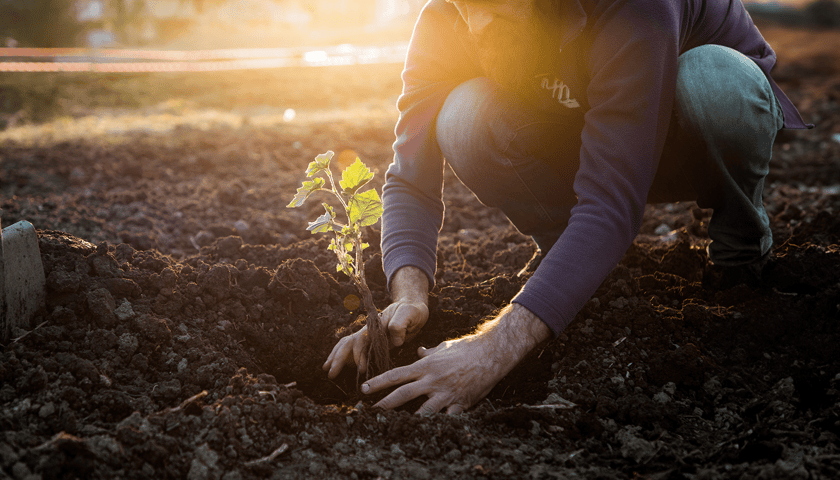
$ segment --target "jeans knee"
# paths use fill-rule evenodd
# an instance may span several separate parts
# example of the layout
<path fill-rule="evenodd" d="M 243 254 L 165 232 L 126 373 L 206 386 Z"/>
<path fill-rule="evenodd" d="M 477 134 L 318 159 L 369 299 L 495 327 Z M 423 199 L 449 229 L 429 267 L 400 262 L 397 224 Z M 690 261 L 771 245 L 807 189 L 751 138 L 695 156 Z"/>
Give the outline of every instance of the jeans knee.
<path fill-rule="evenodd" d="M 437 141 L 443 155 L 456 174 L 469 186 L 473 179 L 480 179 L 488 176 L 488 168 L 493 169 L 495 161 L 500 161 L 505 157 L 499 153 L 505 150 L 505 142 L 509 140 L 511 133 L 504 128 L 499 128 L 506 110 L 500 104 L 501 96 L 498 85 L 485 77 L 477 77 L 459 85 L 451 91 L 438 114 L 435 127 Z M 510 167 L 505 162 L 494 166 L 500 169 Z"/>
<path fill-rule="evenodd" d="M 472 144 L 479 138 L 485 136 L 486 124 L 484 118 L 488 109 L 488 104 L 493 94 L 491 81 L 484 77 L 478 77 L 463 83 L 454 88 L 449 94 L 439 112 L 436 121 L 436 135 L 438 143 L 445 157 L 449 158 L 460 157 L 459 151 L 465 148 L 465 142 Z"/>
<path fill-rule="evenodd" d="M 777 131 L 780 126 L 778 120 L 781 113 L 769 82 L 764 74 L 754 62 L 742 54 L 730 48 L 717 45 L 704 45 L 690 50 L 681 55 L 679 59 L 675 99 L 677 112 L 684 120 L 705 122 L 707 128 L 716 127 L 728 130 L 732 125 L 746 124 L 752 128 Z"/>
<path fill-rule="evenodd" d="M 730 48 L 717 45 L 706 45 L 689 50 L 679 57 L 675 102 L 675 107 L 681 128 L 705 142 L 713 141 L 726 143 L 729 147 L 757 153 L 769 160 L 769 153 L 777 131 L 782 127 L 783 115 L 767 78 L 757 65 L 744 55 Z"/>
<path fill-rule="evenodd" d="M 703 45 L 687 51 L 678 57 L 677 94 L 694 94 L 706 91 L 724 94 L 723 98 L 715 98 L 723 103 L 727 100 L 725 96 L 732 91 L 739 91 L 745 87 L 757 87 L 763 90 L 764 84 L 770 85 L 760 68 L 750 59 L 734 49 L 718 45 Z"/>

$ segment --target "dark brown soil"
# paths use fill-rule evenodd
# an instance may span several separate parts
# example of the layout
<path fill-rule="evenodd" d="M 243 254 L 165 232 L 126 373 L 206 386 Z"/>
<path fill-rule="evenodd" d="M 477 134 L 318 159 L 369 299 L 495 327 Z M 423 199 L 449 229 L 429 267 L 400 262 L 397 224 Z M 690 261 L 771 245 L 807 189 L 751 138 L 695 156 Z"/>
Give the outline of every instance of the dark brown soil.
<path fill-rule="evenodd" d="M 356 391 L 354 370 L 330 382 L 320 367 L 341 333 L 360 326 L 343 301 L 355 288 L 335 268 L 327 237 L 309 235 L 303 228 L 320 213 L 317 201 L 301 209 L 285 209 L 309 160 L 322 151 L 352 149 L 381 176 L 391 159 L 393 117 L 205 129 L 185 127 L 165 134 L 135 133 L 116 139 L 90 138 L 32 145 L 8 141 L 0 146 L 0 204 L 4 226 L 25 218 L 38 227 L 47 283 L 47 304 L 29 329 L 16 331 L 0 355 L 0 478 L 176 478 L 233 480 L 243 478 L 597 478 L 601 479 L 836 478 L 840 476 L 840 168 L 840 81 L 837 69 L 805 59 L 780 65 L 777 77 L 817 130 L 784 133 L 779 139 L 765 197 L 776 238 L 775 255 L 762 285 L 722 289 L 702 284 L 709 212 L 687 204 L 650 205 L 640 237 L 563 335 L 532 353 L 476 407 L 461 415 L 414 416 L 417 402 L 397 411 L 381 411 Z M 524 282 L 515 276 L 535 249 L 498 211 L 483 207 L 450 173 L 446 176 L 447 217 L 442 234 L 429 323 L 416 339 L 393 352 L 397 364 L 412 363 L 417 349 L 470 331 L 480 320 L 505 306 Z M 389 304 L 378 251 L 378 229 L 367 231 L 372 254 L 366 270 L 378 307 Z"/>

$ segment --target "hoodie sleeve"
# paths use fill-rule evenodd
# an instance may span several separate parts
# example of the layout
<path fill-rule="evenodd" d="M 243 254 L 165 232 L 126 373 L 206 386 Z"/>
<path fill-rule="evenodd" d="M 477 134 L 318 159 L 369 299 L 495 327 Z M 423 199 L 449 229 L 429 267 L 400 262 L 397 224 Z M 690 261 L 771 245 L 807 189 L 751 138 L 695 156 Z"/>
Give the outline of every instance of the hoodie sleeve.
<path fill-rule="evenodd" d="M 567 326 L 619 261 L 639 231 L 649 189 L 652 184 L 665 141 L 673 104 L 679 51 L 680 14 L 673 2 L 629 1 L 612 2 L 603 12 L 596 12 L 590 33 L 591 52 L 586 61 L 590 83 L 587 91 L 590 109 L 586 114 L 580 153 L 580 167 L 574 181 L 574 190 L 578 198 L 567 228 L 520 293 L 512 300 L 531 310 L 557 334 Z"/>
<path fill-rule="evenodd" d="M 442 225 L 444 207 L 442 197 L 444 161 L 435 136 L 435 124 L 437 115 L 448 95 L 455 86 L 480 74 L 455 32 L 454 26 L 459 13 L 452 5 L 441 0 L 428 3 L 423 9 L 415 26 L 402 75 L 403 90 L 397 105 L 401 115 L 395 128 L 394 159 L 386 173 L 383 191 L 384 210 L 381 241 L 384 269 L 388 283 L 399 268 L 409 265 L 419 268 L 429 277 L 430 285 L 434 284 L 438 233 Z"/>

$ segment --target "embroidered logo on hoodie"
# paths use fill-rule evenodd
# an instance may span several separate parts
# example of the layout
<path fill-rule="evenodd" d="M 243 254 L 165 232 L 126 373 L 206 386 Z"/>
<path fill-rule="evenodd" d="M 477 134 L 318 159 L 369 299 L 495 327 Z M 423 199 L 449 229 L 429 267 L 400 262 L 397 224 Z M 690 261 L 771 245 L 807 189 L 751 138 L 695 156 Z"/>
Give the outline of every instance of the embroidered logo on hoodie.
<path fill-rule="evenodd" d="M 548 77 L 543 76 L 541 82 L 541 88 L 550 91 L 552 98 L 556 99 L 558 103 L 567 108 L 579 108 L 580 104 L 576 99 L 571 97 L 571 90 L 569 86 L 555 77 L 553 83 L 550 82 Z"/>

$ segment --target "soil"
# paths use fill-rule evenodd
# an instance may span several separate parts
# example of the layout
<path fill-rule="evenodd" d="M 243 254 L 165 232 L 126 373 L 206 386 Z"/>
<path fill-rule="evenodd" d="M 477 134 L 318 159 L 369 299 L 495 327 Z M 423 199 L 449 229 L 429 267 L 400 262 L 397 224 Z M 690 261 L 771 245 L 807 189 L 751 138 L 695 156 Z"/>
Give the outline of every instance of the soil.
<path fill-rule="evenodd" d="M 775 236 L 774 256 L 759 285 L 702 283 L 709 212 L 688 203 L 649 205 L 641 235 L 562 336 L 537 348 L 478 405 L 461 415 L 415 416 L 421 400 L 391 412 L 372 407 L 377 399 L 359 395 L 353 369 L 330 382 L 320 367 L 339 336 L 360 326 L 352 282 L 336 271 L 326 237 L 308 234 L 303 227 L 320 214 L 318 201 L 299 209 L 285 209 L 310 159 L 329 148 L 352 160 L 357 155 L 377 171 L 378 188 L 392 155 L 394 112 L 333 117 L 324 115 L 265 125 L 242 113 L 236 124 L 178 124 L 169 129 L 128 128 L 111 135 L 66 135 L 59 140 L 5 140 L 0 146 L 0 204 L 4 226 L 26 218 L 37 227 L 47 283 L 47 301 L 29 328 L 16 330 L 0 356 L 0 478 L 174 478 L 234 480 L 244 478 L 597 478 L 602 479 L 839 478 L 840 474 L 840 146 L 840 61 L 804 55 L 780 62 L 776 77 L 817 130 L 783 133 L 778 139 L 764 197 Z M 484 207 L 448 172 L 445 181 L 447 215 L 441 236 L 437 284 L 431 295 L 430 321 L 418 337 L 391 353 L 398 366 L 414 362 L 417 350 L 465 333 L 507 304 L 525 280 L 515 276 L 536 248 L 496 210 Z M 376 304 L 384 309 L 388 301 L 375 227 L 365 232 L 371 246 L 366 271 Z M 391 105 L 399 91 L 385 75 L 371 77 L 383 85 L 380 101 Z M 341 78 L 348 70 L 326 70 L 325 78 Z M 302 98 L 325 89 L 315 82 Z"/>

